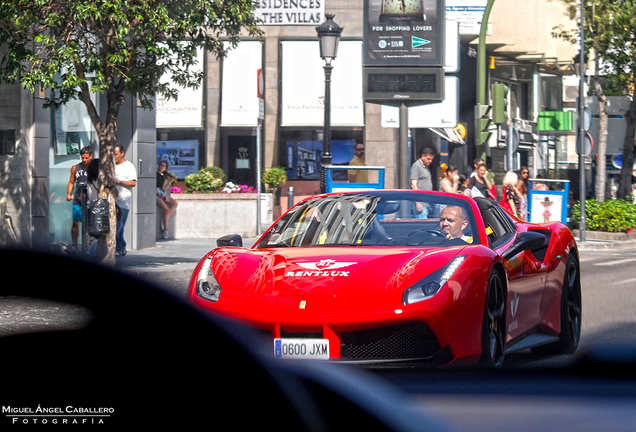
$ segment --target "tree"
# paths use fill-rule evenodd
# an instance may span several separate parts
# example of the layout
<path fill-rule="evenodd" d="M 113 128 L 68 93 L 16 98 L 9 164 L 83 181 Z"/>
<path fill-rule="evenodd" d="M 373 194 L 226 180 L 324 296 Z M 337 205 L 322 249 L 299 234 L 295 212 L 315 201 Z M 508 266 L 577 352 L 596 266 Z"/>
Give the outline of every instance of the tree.
<path fill-rule="evenodd" d="M 633 72 L 636 68 L 636 52 L 630 49 L 636 41 L 636 0 L 585 0 L 585 19 L 584 24 L 586 53 L 593 49 L 596 63 L 593 87 L 599 99 L 601 111 L 599 139 L 599 163 L 604 166 L 605 145 L 607 137 L 606 95 L 618 94 L 622 95 L 631 94 L 631 104 L 626 116 L 627 125 L 623 151 L 623 160 L 617 197 L 622 199 L 631 195 L 632 175 L 635 148 L 634 143 L 636 127 L 636 76 Z M 603 169 L 597 173 L 597 184 L 596 199 L 603 202 L 605 193 L 605 174 Z M 579 0 L 560 0 L 572 16 L 580 6 Z M 553 34 L 574 43 L 579 40 L 576 32 L 566 32 L 562 30 Z"/>
<path fill-rule="evenodd" d="M 608 117 L 606 110 L 607 99 L 600 82 L 600 77 L 598 47 L 599 35 L 597 30 L 602 29 L 598 21 L 605 18 L 597 14 L 603 12 L 602 7 L 607 4 L 597 0 L 587 0 L 584 25 L 585 35 L 584 57 L 586 62 L 589 57 L 588 52 L 593 50 L 594 54 L 595 73 L 592 79 L 592 85 L 594 93 L 598 98 L 599 104 L 599 141 L 597 145 L 598 160 L 601 161 L 605 159 L 606 149 Z M 605 197 L 606 172 L 604 163 L 600 163 L 597 170 L 595 195 L 597 200 L 604 201 Z M 579 26 L 575 29 L 564 31 L 562 25 L 554 29 L 560 31 L 554 32 L 553 36 L 566 40 L 574 44 L 580 44 Z M 580 11 L 580 2 L 573 0 L 559 0 L 566 6 L 567 14 L 571 16 L 577 16 Z M 580 53 L 573 59 L 576 64 L 580 61 Z"/>
<path fill-rule="evenodd" d="M 67 1 L 45 0 L 3 0 L 0 4 L 0 45 L 6 53 L 0 63 L 0 83 L 19 83 L 33 93 L 38 86 L 52 90 L 44 106 L 56 108 L 73 99 L 78 99 L 85 104 L 99 140 L 101 196 L 111 200 L 111 235 L 99 242 L 98 254 L 101 262 L 114 263 L 115 209 L 111 191 L 114 186 L 114 147 L 116 143 L 118 113 L 127 95 L 134 95 L 143 108 L 153 109 L 155 95 L 177 99 L 179 90 L 159 81 L 164 74 L 181 87 L 199 87 L 203 74 L 191 72 L 191 66 L 196 63 L 196 47 L 203 47 L 220 57 L 225 55 L 224 40 L 235 46 L 242 34 L 258 37 L 262 34 L 253 13 L 255 3 L 251 0 L 73 0 Z M 91 93 L 102 93 L 106 99 L 106 112 L 100 112 L 91 99 Z"/>

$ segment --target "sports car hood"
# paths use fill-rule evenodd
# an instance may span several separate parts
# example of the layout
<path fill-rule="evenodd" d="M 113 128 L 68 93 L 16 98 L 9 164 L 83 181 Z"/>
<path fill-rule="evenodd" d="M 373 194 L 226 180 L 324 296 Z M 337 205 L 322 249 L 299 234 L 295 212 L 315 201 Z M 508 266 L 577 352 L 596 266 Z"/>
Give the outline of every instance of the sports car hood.
<path fill-rule="evenodd" d="M 447 248 L 408 248 L 328 247 L 263 249 L 257 250 L 237 248 L 224 248 L 213 251 L 212 269 L 220 285 L 224 291 L 255 295 L 320 297 L 371 295 L 380 295 L 401 292 L 413 283 L 450 262 L 465 247 L 459 246 Z"/>

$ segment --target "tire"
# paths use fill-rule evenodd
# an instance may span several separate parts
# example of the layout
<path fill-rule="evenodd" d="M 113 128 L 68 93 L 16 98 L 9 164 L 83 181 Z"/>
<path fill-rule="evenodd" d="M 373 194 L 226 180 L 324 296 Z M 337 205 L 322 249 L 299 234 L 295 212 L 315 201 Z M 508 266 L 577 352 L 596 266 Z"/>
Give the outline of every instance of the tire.
<path fill-rule="evenodd" d="M 561 306 L 561 332 L 559 335 L 559 340 L 553 343 L 537 347 L 532 349 L 533 353 L 550 355 L 569 354 L 574 353 L 577 349 L 579 345 L 581 332 L 581 327 L 582 307 L 579 265 L 577 257 L 571 254 L 568 258 L 562 287 Z"/>
<path fill-rule="evenodd" d="M 489 278 L 488 288 L 486 298 L 482 330 L 482 352 L 480 363 L 484 366 L 498 368 L 503 365 L 505 354 L 505 342 L 506 332 L 505 287 L 499 273 L 493 270 Z"/>

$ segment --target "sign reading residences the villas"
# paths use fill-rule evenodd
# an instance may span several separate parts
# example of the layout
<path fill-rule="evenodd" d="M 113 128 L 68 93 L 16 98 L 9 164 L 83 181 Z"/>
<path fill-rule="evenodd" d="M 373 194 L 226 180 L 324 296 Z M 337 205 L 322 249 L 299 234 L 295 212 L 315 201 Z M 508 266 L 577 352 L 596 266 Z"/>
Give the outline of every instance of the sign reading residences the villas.
<path fill-rule="evenodd" d="M 325 0 L 256 0 L 255 16 L 263 21 L 263 25 L 318 25 L 322 23 L 324 19 L 324 6 Z"/>
<path fill-rule="evenodd" d="M 168 128 L 203 127 L 203 90 L 201 85 L 196 89 L 181 86 L 173 83 L 173 86 L 179 90 L 178 99 L 167 99 L 161 96 L 157 96 L 156 107 L 156 128 Z M 203 52 L 202 48 L 197 48 L 197 63 L 191 68 L 199 72 L 203 67 Z M 163 76 L 161 82 L 171 82 L 171 79 L 167 76 Z"/>

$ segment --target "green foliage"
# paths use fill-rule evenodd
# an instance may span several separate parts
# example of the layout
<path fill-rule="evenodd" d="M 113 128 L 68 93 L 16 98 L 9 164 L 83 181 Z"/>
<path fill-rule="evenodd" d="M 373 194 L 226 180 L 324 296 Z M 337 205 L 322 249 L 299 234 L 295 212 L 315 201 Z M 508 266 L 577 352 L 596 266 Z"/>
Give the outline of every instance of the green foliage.
<path fill-rule="evenodd" d="M 598 73 L 595 79 L 600 81 L 599 76 L 603 75 L 602 86 L 602 92 L 608 95 L 631 95 L 632 101 L 636 101 L 636 52 L 633 48 L 636 42 L 636 0 L 584 0 L 584 14 L 585 50 L 587 59 L 593 57 L 597 60 L 594 66 Z M 619 180 L 619 191 L 621 197 L 631 191 L 632 173 L 632 166 L 634 159 L 634 146 L 626 145 L 623 149 L 623 163 Z M 552 35 L 575 44 L 579 43 L 580 20 L 576 28 L 566 28 L 562 26 L 554 28 Z M 625 117 L 628 123 L 627 134 L 624 142 L 633 142 L 636 125 L 636 105 L 633 103 Z M 566 11 L 573 19 L 582 2 L 578 0 L 556 0 L 564 5 Z"/>
<path fill-rule="evenodd" d="M 0 82 L 19 82 L 32 92 L 37 85 L 54 90 L 46 101 L 47 106 L 58 106 L 76 97 L 88 104 L 90 92 L 107 93 L 109 107 L 122 103 L 125 92 L 136 95 L 144 108 L 153 107 L 155 95 L 176 99 L 179 91 L 159 81 L 162 76 L 170 76 L 175 83 L 185 87 L 197 87 L 201 84 L 202 73 L 193 72 L 197 47 L 204 47 L 221 58 L 227 52 L 222 40 L 227 40 L 231 48 L 237 44 L 242 32 L 251 37 L 259 37 L 262 33 L 253 14 L 255 3 L 251 0 L 182 0 L 178 1 L 152 0 L 73 0 L 66 1 L 48 0 L 3 0 L 0 4 L 0 45 L 6 46 L 7 50 L 0 63 Z"/>
<path fill-rule="evenodd" d="M 590 199 L 585 202 L 586 229 L 592 231 L 615 232 L 628 232 L 636 228 L 636 206 L 630 201 L 617 199 L 600 202 L 594 199 Z M 580 225 L 580 204 L 578 201 L 573 208 L 572 214 L 572 218 L 578 228 Z"/>
<path fill-rule="evenodd" d="M 278 188 L 287 181 L 286 170 L 284 167 L 273 167 L 263 172 L 262 179 L 263 183 L 267 185 L 269 190 L 273 190 Z"/>
<path fill-rule="evenodd" d="M 188 175 L 185 179 L 185 183 L 192 191 L 208 193 L 217 192 L 224 186 L 226 177 L 225 173 L 220 167 L 209 167 L 203 168 L 197 173 Z"/>

